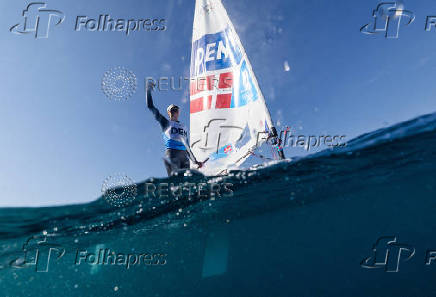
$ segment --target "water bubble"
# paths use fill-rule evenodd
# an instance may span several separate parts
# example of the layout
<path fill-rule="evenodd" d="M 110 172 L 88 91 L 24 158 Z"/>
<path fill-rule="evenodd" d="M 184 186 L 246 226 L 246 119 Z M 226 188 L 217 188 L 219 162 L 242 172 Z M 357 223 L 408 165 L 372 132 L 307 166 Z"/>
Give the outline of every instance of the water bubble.
<path fill-rule="evenodd" d="M 290 67 L 288 62 L 286 59 L 284 62 L 284 71 L 286 72 L 290 71 Z"/>

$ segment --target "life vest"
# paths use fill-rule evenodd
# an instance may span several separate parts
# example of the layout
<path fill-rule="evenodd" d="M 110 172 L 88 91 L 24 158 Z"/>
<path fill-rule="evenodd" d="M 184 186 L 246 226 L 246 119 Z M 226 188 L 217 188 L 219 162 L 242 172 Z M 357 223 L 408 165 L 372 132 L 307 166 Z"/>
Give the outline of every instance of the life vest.
<path fill-rule="evenodd" d="M 163 138 L 166 149 L 186 150 L 185 144 L 184 143 L 188 144 L 187 137 L 187 133 L 185 128 L 184 125 L 179 122 L 175 121 L 169 121 L 169 125 L 168 126 L 163 132 Z"/>

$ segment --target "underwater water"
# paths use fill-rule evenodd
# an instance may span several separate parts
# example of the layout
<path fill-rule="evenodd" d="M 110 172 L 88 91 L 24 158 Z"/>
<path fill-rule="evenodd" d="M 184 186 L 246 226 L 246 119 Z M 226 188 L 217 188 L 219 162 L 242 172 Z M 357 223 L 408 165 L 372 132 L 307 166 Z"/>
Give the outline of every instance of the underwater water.
<path fill-rule="evenodd" d="M 178 176 L 162 179 L 151 179 L 136 185 L 135 200 L 126 207 L 110 206 L 103 197 L 88 204 L 57 207 L 0 209 L 0 296 L 208 296 L 374 296 L 436 296 L 436 243 L 436 113 L 363 135 L 349 142 L 346 147 L 328 150 L 290 162 L 283 162 L 248 170 L 235 171 L 224 177 Z M 218 192 L 204 191 L 202 196 L 195 188 L 190 194 L 150 196 L 151 190 L 163 183 L 185 183 L 222 186 Z"/>

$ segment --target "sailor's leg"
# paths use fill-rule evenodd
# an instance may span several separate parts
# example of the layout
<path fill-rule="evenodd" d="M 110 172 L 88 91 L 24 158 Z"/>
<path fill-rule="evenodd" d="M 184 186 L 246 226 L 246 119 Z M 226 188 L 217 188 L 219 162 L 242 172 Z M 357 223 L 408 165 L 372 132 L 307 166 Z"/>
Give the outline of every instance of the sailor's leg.
<path fill-rule="evenodd" d="M 172 170 L 172 164 L 165 158 L 163 159 L 164 163 L 168 176 L 171 176 Z"/>
<path fill-rule="evenodd" d="M 184 150 L 182 155 L 181 153 L 180 161 L 181 165 L 181 169 L 190 169 L 190 164 L 188 156 L 188 153 L 185 151 Z"/>
<path fill-rule="evenodd" d="M 176 169 L 177 165 L 175 162 L 174 157 L 174 150 L 168 149 L 165 152 L 165 156 L 164 161 L 165 167 L 167 171 L 168 176 L 171 176 L 172 172 Z"/>
<path fill-rule="evenodd" d="M 189 169 L 189 160 L 187 154 L 187 152 L 183 150 L 167 149 L 165 153 L 166 158 L 165 159 L 165 164 L 167 171 L 168 175 L 170 176 L 172 172 L 177 170 L 184 169 Z"/>

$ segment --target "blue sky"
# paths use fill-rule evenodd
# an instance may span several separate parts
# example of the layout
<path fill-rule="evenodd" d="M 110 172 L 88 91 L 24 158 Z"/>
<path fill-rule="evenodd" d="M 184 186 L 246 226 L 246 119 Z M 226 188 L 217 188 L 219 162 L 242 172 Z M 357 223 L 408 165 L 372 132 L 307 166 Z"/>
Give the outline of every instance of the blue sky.
<path fill-rule="evenodd" d="M 100 195 L 103 181 L 107 176 L 122 172 L 137 182 L 153 176 L 166 176 L 162 162 L 163 148 L 159 126 L 145 107 L 143 78 L 150 76 L 188 76 L 194 6 L 194 0 L 151 1 L 147 0 L 101 1 L 47 1 L 48 8 L 63 11 L 66 20 L 58 26 L 51 28 L 47 39 L 36 39 L 29 35 L 18 35 L 8 32 L 11 26 L 22 21 L 21 11 L 31 2 L 6 0 L 0 3 L 3 16 L 0 20 L 1 55 L 0 156 L 0 206 L 33 206 L 76 203 L 94 200 Z M 386 39 L 381 35 L 368 36 L 359 32 L 360 27 L 372 21 L 372 12 L 378 1 L 298 1 L 222 0 L 244 45 L 269 107 L 273 120 L 292 127 L 294 132 L 308 135 L 331 134 L 346 135 L 347 139 L 436 110 L 435 86 L 433 76 L 436 65 L 436 30 L 429 32 L 424 31 L 426 16 L 436 14 L 436 4 L 429 0 L 404 2 L 404 8 L 414 12 L 417 18 L 410 26 L 401 25 L 398 39 Z M 165 18 L 167 30 L 156 32 L 134 32 L 127 36 L 121 32 L 75 32 L 75 17 L 81 15 L 96 18 L 101 14 L 110 14 L 112 18 Z M 123 66 L 133 71 L 138 79 L 137 92 L 126 102 L 111 101 L 105 97 L 100 86 L 103 73 L 114 66 Z M 182 106 L 181 120 L 189 125 L 189 103 L 186 90 L 155 93 L 155 103 L 163 111 L 171 102 Z M 293 156 L 308 154 L 301 148 L 286 148 L 286 155 Z M 284 61 L 289 63 L 291 71 L 284 71 Z"/>

